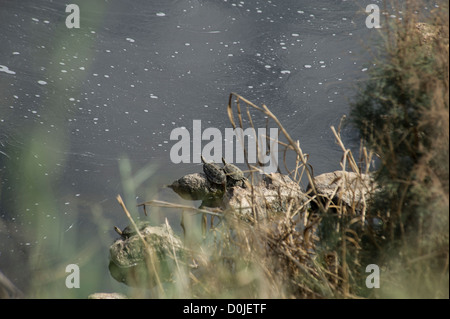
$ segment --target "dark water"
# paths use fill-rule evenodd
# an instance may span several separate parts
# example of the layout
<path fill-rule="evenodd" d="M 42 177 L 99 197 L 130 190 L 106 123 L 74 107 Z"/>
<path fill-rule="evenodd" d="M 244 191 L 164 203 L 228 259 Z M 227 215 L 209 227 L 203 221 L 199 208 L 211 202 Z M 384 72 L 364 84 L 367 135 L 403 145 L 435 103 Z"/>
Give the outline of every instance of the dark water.
<path fill-rule="evenodd" d="M 226 111 L 229 92 L 236 92 L 258 105 L 266 104 L 308 154 L 316 174 L 338 169 L 341 154 L 329 126 L 337 126 L 342 115 L 347 114 L 356 83 L 365 77 L 368 58 L 363 45 L 377 32 L 366 28 L 364 8 L 375 1 L 328 0 L 324 1 L 289 0 L 277 1 L 192 0 L 78 1 L 81 12 L 81 29 L 66 29 L 65 1 L 23 0 L 0 0 L 0 270 L 25 292 L 32 291 L 42 297 L 83 297 L 95 291 L 127 291 L 126 287 L 114 281 L 107 272 L 107 247 L 116 236 L 112 229 L 113 225 L 125 226 L 127 221 L 115 198 L 118 193 L 124 195 L 131 210 L 136 203 L 156 198 L 178 202 L 177 197 L 162 186 L 187 173 L 201 170 L 198 164 L 172 164 L 168 153 L 175 142 L 170 140 L 170 132 L 177 127 L 192 128 L 193 120 L 201 120 L 204 127 L 215 127 L 222 130 L 230 126 Z M 82 290 L 64 288 L 65 265 L 78 263 L 82 270 Z M 178 227 L 178 212 L 162 210 L 151 215 L 156 224 L 170 218 L 174 228 Z M 347 146 L 358 149 L 356 133 L 348 129 L 343 132 Z M 132 177 L 142 168 L 150 176 L 141 183 L 127 177 L 127 162 Z M 264 117 L 255 117 L 255 127 L 265 127 Z"/>

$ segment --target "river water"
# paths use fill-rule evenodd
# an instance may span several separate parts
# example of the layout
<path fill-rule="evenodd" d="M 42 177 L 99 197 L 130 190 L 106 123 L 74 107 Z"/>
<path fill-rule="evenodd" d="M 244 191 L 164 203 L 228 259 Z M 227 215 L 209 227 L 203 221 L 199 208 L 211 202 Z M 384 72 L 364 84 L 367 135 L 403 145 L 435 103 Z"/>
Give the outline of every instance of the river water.
<path fill-rule="evenodd" d="M 339 125 L 340 118 L 347 113 L 357 83 L 366 77 L 369 58 L 365 47 L 377 32 L 365 26 L 367 4 L 380 1 L 333 0 L 315 1 L 299 0 L 245 1 L 223 0 L 114 0 L 76 1 L 80 9 L 80 28 L 66 28 L 66 2 L 57 0 L 0 0 L 0 270 L 20 289 L 34 296 L 57 298 L 84 297 L 96 291 L 127 291 L 127 287 L 113 280 L 107 271 L 108 245 L 117 237 L 112 225 L 125 226 L 128 222 L 116 199 L 117 193 L 125 197 L 127 205 L 136 217 L 146 218 L 142 212 L 134 209 L 135 204 L 156 198 L 181 202 L 177 196 L 162 186 L 185 174 L 202 170 L 198 163 L 172 163 L 169 154 L 176 141 L 169 140 L 174 128 L 185 127 L 191 132 L 194 120 L 201 120 L 202 128 L 213 127 L 222 130 L 231 127 L 226 110 L 230 92 L 236 92 L 258 105 L 266 104 L 294 138 L 299 140 L 317 174 L 338 169 L 342 153 L 335 143 L 330 127 Z M 81 289 L 69 289 L 64 286 L 67 264 L 78 264 L 81 269 Z M 178 229 L 178 212 L 157 209 L 150 217 L 156 224 L 168 217 L 174 229 Z M 342 135 L 347 146 L 357 150 L 359 143 L 357 133 L 345 128 Z M 255 127 L 265 127 L 264 117 L 255 116 Z"/>

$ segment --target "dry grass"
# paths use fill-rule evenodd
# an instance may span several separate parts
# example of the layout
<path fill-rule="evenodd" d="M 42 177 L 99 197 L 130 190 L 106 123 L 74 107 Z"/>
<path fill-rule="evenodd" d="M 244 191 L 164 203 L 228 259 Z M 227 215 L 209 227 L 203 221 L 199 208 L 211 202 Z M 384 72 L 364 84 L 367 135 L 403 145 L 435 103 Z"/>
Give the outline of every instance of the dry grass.
<path fill-rule="evenodd" d="M 311 186 L 306 203 L 300 208 L 290 204 L 281 215 L 256 210 L 262 207 L 253 201 L 253 217 L 243 219 L 238 213 L 232 210 L 198 208 L 154 200 L 143 203 L 139 206 L 154 206 L 180 210 L 184 221 L 194 214 L 210 215 L 211 225 L 206 235 L 186 239 L 185 244 L 198 268 L 184 273 L 185 278 L 176 279 L 189 284 L 180 286 L 174 282 L 164 294 L 156 294 L 160 297 L 164 296 L 198 298 L 320 298 L 357 297 L 351 284 L 347 255 L 360 248 L 356 232 L 349 228 L 358 224 L 363 225 L 365 216 L 340 202 L 333 202 L 331 198 L 326 198 L 317 192 L 314 182 L 313 171 L 307 156 L 300 147 L 300 142 L 293 139 L 275 115 L 265 105 L 259 107 L 237 94 L 232 93 L 229 100 L 228 113 L 232 126 L 236 129 L 234 113 L 236 109 L 237 121 L 243 130 L 246 122 L 253 128 L 252 112 L 261 113 L 275 123 L 283 135 L 277 142 L 282 149 L 284 167 L 292 180 L 300 184 L 306 179 Z M 339 131 L 332 127 L 337 143 L 343 150 L 341 165 L 343 171 L 350 169 L 360 177 L 369 171 L 372 153 L 363 147 L 363 164 L 358 165 L 351 151 L 344 146 Z M 319 224 L 322 219 L 336 216 L 336 207 L 342 222 L 332 224 L 332 232 L 344 239 L 337 242 L 338 249 L 322 244 L 317 235 Z M 260 169 L 259 165 L 248 165 L 249 180 L 257 181 Z M 293 152 L 296 159 L 293 170 L 288 168 L 287 156 Z M 194 232 L 201 233 L 197 225 L 185 222 L 182 229 L 193 228 Z M 270 144 L 275 142 L 266 136 L 267 149 L 270 153 Z M 310 208 L 309 203 L 314 203 L 314 211 Z M 272 216 L 267 219 L 260 216 Z M 335 193 L 340 190 L 336 187 Z"/>
<path fill-rule="evenodd" d="M 192 215 L 208 214 L 211 222 L 206 236 L 187 236 L 185 243 L 190 255 L 185 264 L 193 267 L 178 272 L 173 282 L 166 283 L 155 292 L 155 297 L 211 298 L 354 298 L 377 297 L 448 297 L 448 157 L 448 7 L 445 3 L 428 17 L 428 22 L 439 32 L 425 38 L 418 32 L 424 25 L 417 25 L 422 2 L 409 2 L 401 20 L 397 20 L 381 31 L 385 37 L 383 57 L 376 61 L 377 66 L 352 108 L 351 120 L 361 132 L 362 141 L 358 161 L 344 144 L 340 135 L 340 128 L 330 127 L 343 154 L 340 164 L 343 171 L 354 172 L 362 182 L 364 174 L 376 174 L 379 191 L 362 198 L 362 209 L 358 210 L 332 198 L 342 190 L 337 185 L 332 196 L 325 197 L 317 191 L 312 167 L 308 162 L 308 156 L 300 146 L 300 142 L 291 137 L 278 118 L 264 105 L 258 106 L 236 93 L 230 94 L 227 112 L 233 128 L 254 127 L 252 115 L 266 116 L 268 125 L 279 127 L 280 134 L 278 141 L 286 175 L 305 189 L 305 180 L 310 185 L 307 204 L 300 209 L 288 205 L 283 214 L 262 214 L 255 202 L 252 206 L 252 218 L 244 220 L 234 211 L 218 209 L 210 210 L 156 201 L 147 202 L 142 204 L 179 210 L 183 217 L 185 233 L 202 234 L 201 228 L 192 221 Z M 380 289 L 375 291 L 365 288 L 366 266 L 375 262 L 382 269 Z M 249 165 L 246 151 L 244 155 L 251 181 L 257 181 L 261 165 Z M 258 153 L 264 149 L 269 153 L 274 140 L 266 136 L 265 147 L 258 145 Z M 375 171 L 373 158 L 378 156 L 379 164 Z M 296 159 L 292 167 L 288 167 L 289 160 L 292 156 Z M 272 215 L 267 220 L 260 217 L 266 215 Z"/>

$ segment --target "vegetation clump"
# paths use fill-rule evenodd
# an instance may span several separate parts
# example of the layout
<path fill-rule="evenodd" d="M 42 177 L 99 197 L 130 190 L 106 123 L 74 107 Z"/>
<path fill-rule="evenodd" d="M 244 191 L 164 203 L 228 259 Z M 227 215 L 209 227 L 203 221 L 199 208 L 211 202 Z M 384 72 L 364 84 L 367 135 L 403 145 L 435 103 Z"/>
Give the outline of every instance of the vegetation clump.
<path fill-rule="evenodd" d="M 421 0 L 408 3 L 401 20 L 395 20 L 384 34 L 384 43 L 381 57 L 375 61 L 368 80 L 363 85 L 351 109 L 351 122 L 358 128 L 362 138 L 379 157 L 379 164 L 375 174 L 377 183 L 382 186 L 373 199 L 368 214 L 381 219 L 384 227 L 375 235 L 367 236 L 364 248 L 368 259 L 385 266 L 384 283 L 385 289 L 381 289 L 381 296 L 408 297 L 448 297 L 448 272 L 449 244 L 448 240 L 449 196 L 449 35 L 448 4 L 443 1 L 426 18 L 419 15 L 424 5 Z"/>

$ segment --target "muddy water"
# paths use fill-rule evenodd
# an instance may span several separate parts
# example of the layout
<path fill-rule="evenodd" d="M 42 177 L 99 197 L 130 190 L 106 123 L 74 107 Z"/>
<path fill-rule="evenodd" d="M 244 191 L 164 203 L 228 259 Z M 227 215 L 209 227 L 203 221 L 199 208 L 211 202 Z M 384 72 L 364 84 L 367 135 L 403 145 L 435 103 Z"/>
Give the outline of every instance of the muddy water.
<path fill-rule="evenodd" d="M 364 7 L 377 1 L 317 1 L 295 0 L 272 1 L 192 0 L 80 1 L 80 29 L 67 29 L 64 1 L 25 0 L 21 1 L 1 0 L 0 7 L 0 268 L 20 289 L 45 297 L 82 297 L 91 292 L 111 290 L 126 291 L 126 287 L 114 281 L 107 272 L 107 247 L 115 237 L 112 225 L 124 226 L 128 222 L 114 197 L 121 193 L 135 215 L 146 218 L 141 211 L 133 210 L 136 203 L 155 198 L 178 201 L 176 195 L 160 187 L 184 174 L 202 169 L 197 163 L 172 164 L 169 153 L 175 142 L 169 139 L 173 128 L 184 127 L 191 131 L 194 120 L 202 120 L 202 127 L 231 128 L 226 111 L 229 92 L 236 92 L 258 105 L 265 103 L 294 137 L 300 139 L 302 149 L 309 155 L 316 174 L 339 168 L 341 152 L 334 141 L 329 125 L 337 126 L 342 115 L 347 114 L 355 83 L 366 76 L 368 56 L 364 53 L 364 43 L 374 36 L 374 30 L 366 29 Z M 65 266 L 72 263 L 79 264 L 82 270 L 82 288 L 78 290 L 65 288 Z M 156 224 L 168 217 L 174 228 L 178 227 L 179 212 L 162 210 L 153 212 L 150 217 Z M 344 130 L 344 138 L 348 146 L 357 148 L 357 135 L 350 130 Z M 255 115 L 255 127 L 265 127 L 265 117 Z M 134 176 L 145 176 L 142 181 Z"/>

